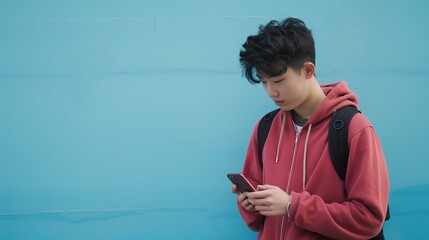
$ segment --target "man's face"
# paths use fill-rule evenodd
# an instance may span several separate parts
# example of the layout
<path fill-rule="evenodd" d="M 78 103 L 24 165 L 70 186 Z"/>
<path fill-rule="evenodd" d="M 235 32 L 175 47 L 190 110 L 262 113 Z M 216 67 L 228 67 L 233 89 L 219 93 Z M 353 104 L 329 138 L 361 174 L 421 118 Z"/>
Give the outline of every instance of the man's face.
<path fill-rule="evenodd" d="M 271 77 L 260 76 L 260 79 L 263 86 L 268 95 L 275 103 L 278 106 L 283 110 L 288 111 L 295 109 L 303 103 L 307 97 L 309 93 L 309 81 L 307 81 L 305 72 L 303 68 L 299 70 L 295 70 L 291 68 L 287 68 L 289 69 L 283 74 L 277 76 Z"/>

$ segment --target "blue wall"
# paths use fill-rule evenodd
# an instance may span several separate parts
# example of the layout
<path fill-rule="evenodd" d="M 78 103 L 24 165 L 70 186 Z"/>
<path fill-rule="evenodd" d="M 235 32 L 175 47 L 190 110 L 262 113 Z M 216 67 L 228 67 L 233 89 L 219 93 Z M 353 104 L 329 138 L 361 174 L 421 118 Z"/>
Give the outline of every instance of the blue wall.
<path fill-rule="evenodd" d="M 424 120 L 429 116 L 427 90 L 429 86 L 427 64 L 429 33 L 426 1 L 399 2 L 386 0 L 342 1 L 203 1 L 11 1 L 1 0 L 0 5 L 0 239 L 253 239 L 256 235 L 246 228 L 239 217 L 226 173 L 240 170 L 252 128 L 259 117 L 274 107 L 260 86 L 252 86 L 242 77 L 238 59 L 238 51 L 248 35 L 256 33 L 258 26 L 272 19 L 280 20 L 289 16 L 301 17 L 313 31 L 316 42 L 318 79 L 322 83 L 347 80 L 351 89 L 359 95 L 363 112 L 371 119 L 382 141 L 390 172 L 392 218 L 385 226 L 387 239 L 414 239 L 426 236 L 429 214 L 429 176 L 426 172 L 429 167 L 428 126 Z"/>

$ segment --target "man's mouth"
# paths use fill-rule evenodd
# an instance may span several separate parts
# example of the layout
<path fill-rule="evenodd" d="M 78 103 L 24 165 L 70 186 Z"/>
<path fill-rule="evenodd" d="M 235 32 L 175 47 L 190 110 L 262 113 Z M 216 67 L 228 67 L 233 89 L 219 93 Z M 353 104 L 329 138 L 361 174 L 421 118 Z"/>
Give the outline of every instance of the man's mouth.
<path fill-rule="evenodd" d="M 276 105 L 281 105 L 285 102 L 283 101 L 278 100 L 274 101 Z"/>

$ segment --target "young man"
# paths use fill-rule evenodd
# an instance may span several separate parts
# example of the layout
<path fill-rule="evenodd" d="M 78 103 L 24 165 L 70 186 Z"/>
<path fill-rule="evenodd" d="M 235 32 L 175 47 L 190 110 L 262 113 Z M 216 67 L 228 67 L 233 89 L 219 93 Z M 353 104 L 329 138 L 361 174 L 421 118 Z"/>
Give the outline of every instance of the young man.
<path fill-rule="evenodd" d="M 256 192 L 239 192 L 234 184 L 231 191 L 237 195 L 238 207 L 243 219 L 250 229 L 259 232 L 258 239 L 274 240 L 279 239 L 371 239 L 381 231 L 386 216 L 389 186 L 386 164 L 379 140 L 370 122 L 361 114 L 356 114 L 351 120 L 348 131 L 349 156 L 345 181 L 338 175 L 332 163 L 328 146 L 328 132 L 331 116 L 336 110 L 349 105 L 357 107 L 357 96 L 349 90 L 345 82 L 320 85 L 315 77 L 315 53 L 314 42 L 311 32 L 300 19 L 289 18 L 281 22 L 271 21 L 266 26 L 261 26 L 257 35 L 249 36 L 240 53 L 240 61 L 247 79 L 252 83 L 261 82 L 267 94 L 281 110 L 275 115 L 263 149 L 261 161 L 258 145 L 258 122 L 255 127 L 249 144 L 242 172 L 257 189 Z"/>

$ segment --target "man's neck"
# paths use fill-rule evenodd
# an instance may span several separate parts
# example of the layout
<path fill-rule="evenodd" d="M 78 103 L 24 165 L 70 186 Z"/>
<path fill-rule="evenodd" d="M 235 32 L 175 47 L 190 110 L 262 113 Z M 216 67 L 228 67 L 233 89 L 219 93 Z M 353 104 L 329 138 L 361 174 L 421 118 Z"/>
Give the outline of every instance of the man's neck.
<path fill-rule="evenodd" d="M 312 79 L 311 91 L 307 98 L 298 108 L 294 109 L 295 112 L 300 118 L 305 119 L 309 119 L 313 113 L 317 108 L 326 96 L 323 91 L 318 82 L 316 78 Z"/>

